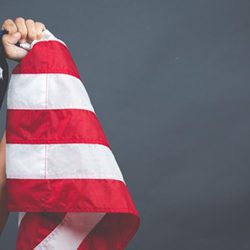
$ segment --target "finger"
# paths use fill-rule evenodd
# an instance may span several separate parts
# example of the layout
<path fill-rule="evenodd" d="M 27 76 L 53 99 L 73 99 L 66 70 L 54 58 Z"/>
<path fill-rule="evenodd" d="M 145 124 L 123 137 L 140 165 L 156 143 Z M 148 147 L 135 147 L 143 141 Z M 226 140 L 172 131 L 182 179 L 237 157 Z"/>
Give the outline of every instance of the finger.
<path fill-rule="evenodd" d="M 13 20 L 11 19 L 6 19 L 3 24 L 1 28 L 2 29 L 4 29 L 8 31 L 9 33 L 9 34 L 17 32 L 17 28 Z"/>
<path fill-rule="evenodd" d="M 2 40 L 3 44 L 5 48 L 13 45 L 14 47 L 15 45 L 19 40 L 21 38 L 21 34 L 18 32 L 14 32 L 16 33 L 8 34 L 3 35 Z"/>
<path fill-rule="evenodd" d="M 41 39 L 42 37 L 42 32 L 45 28 L 45 25 L 43 23 L 39 22 L 35 22 L 36 33 L 37 35 L 37 39 Z"/>
<path fill-rule="evenodd" d="M 28 42 L 33 42 L 31 41 L 36 40 L 36 30 L 34 21 L 31 19 L 27 19 L 26 22 L 27 32 L 28 30 L 27 35 L 27 37 L 26 38 Z"/>
<path fill-rule="evenodd" d="M 21 34 L 19 32 L 15 32 L 17 33 L 7 34 L 3 35 L 2 40 L 5 52 L 7 58 L 19 61 L 27 54 L 27 51 L 22 48 L 19 48 L 19 47 L 15 45 L 20 39 L 21 38 Z"/>
<path fill-rule="evenodd" d="M 15 19 L 15 23 L 17 27 L 18 32 L 22 33 L 21 34 L 21 38 L 20 43 L 24 43 L 26 40 L 27 35 L 28 31 L 26 26 L 25 19 L 21 17 L 19 17 Z"/>

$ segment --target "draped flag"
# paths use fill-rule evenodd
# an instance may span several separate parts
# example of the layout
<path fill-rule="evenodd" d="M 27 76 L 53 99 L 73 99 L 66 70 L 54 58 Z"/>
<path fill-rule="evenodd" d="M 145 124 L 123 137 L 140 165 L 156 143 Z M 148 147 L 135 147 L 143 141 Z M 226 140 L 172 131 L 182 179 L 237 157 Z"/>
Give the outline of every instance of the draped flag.
<path fill-rule="evenodd" d="M 122 174 L 84 86 L 80 76 L 66 44 L 55 36 L 46 28 L 43 34 L 43 39 L 33 41 L 28 49 L 28 53 L 13 70 L 10 79 L 7 97 L 6 152 L 6 169 L 9 211 L 19 211 L 18 226 L 18 233 L 16 245 L 17 250 L 45 249 L 52 250 L 116 250 L 124 249 L 137 231 L 140 224 L 140 218 Z"/>

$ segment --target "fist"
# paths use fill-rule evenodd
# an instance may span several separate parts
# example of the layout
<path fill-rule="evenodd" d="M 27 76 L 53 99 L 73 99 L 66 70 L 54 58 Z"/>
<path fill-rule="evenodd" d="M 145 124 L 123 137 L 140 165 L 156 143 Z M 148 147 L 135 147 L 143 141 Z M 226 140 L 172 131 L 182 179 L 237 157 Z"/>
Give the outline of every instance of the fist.
<path fill-rule="evenodd" d="M 5 52 L 7 58 L 14 60 L 18 62 L 22 60 L 22 59 L 28 52 L 24 49 L 14 44 L 18 43 L 16 42 L 22 43 L 26 42 L 30 43 L 34 40 L 38 40 L 42 38 L 42 32 L 45 28 L 44 24 L 40 22 L 35 22 L 31 19 L 26 20 L 21 17 L 17 17 L 14 22 L 12 19 L 6 19 L 2 25 L 1 29 L 7 30 L 9 34 L 4 34 L 2 37 L 2 41 Z"/>

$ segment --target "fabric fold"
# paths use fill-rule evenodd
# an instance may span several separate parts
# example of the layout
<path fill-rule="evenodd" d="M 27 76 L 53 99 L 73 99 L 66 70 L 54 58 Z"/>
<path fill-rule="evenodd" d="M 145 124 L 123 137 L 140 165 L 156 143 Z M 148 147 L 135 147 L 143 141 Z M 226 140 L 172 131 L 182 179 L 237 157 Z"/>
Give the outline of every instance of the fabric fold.
<path fill-rule="evenodd" d="M 71 250 L 75 249 L 84 250 L 117 250 L 124 249 L 139 228 L 140 222 L 140 217 L 118 164 L 99 121 L 73 59 L 66 44 L 46 29 L 43 33 L 43 39 L 34 41 L 28 45 L 19 45 L 29 51 L 19 64 L 13 69 L 10 79 L 7 100 L 6 151 L 6 168 L 9 211 L 19 211 L 18 227 L 17 250 L 46 249 Z"/>

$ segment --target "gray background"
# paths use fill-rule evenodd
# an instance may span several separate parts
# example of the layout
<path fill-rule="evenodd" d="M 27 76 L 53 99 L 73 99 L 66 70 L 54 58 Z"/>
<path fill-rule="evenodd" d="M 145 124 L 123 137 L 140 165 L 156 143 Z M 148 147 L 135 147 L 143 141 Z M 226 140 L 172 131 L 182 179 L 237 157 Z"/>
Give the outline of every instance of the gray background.
<path fill-rule="evenodd" d="M 66 42 L 77 65 L 95 109 L 141 216 L 141 227 L 126 249 L 133 250 L 184 250 L 250 250 L 250 97 L 250 2 L 242 0 L 157 0 L 61 1 L 2 1 L 0 10 L 2 22 L 7 17 L 13 18 L 20 16 L 42 21 L 52 33 Z M 17 218 L 15 212 L 9 218 L 5 231 L 0 240 L 0 249 L 14 250 L 14 240 L 17 230 Z M 4 122 L 4 112 L 1 116 L 2 130 Z"/>

